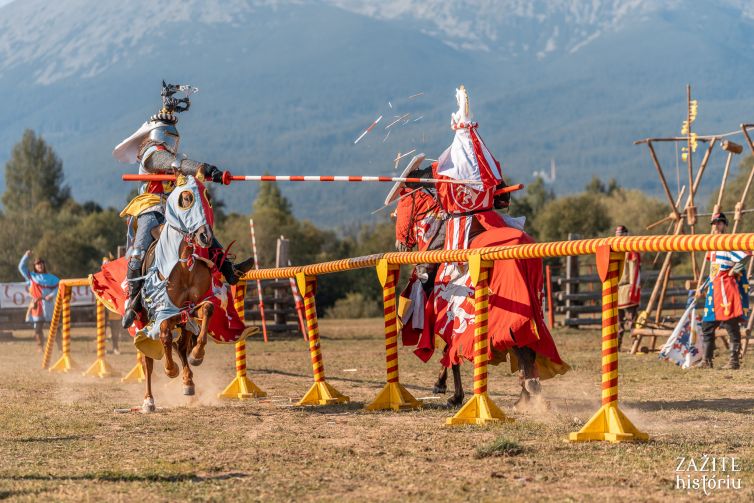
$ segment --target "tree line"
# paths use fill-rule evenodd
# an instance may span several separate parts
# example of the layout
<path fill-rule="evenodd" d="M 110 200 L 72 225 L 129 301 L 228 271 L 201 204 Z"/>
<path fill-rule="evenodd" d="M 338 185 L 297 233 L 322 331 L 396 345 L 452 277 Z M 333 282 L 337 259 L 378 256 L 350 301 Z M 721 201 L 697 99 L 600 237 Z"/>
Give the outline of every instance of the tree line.
<path fill-rule="evenodd" d="M 15 146 L 5 168 L 5 188 L 0 215 L 0 281 L 20 281 L 16 265 L 25 250 L 32 249 L 35 256 L 44 256 L 50 271 L 63 278 L 85 277 L 98 269 L 103 257 L 115 257 L 119 245 L 125 245 L 126 224 L 116 208 L 104 208 L 92 201 L 80 203 L 74 200 L 65 182 L 62 161 L 40 135 L 28 129 Z M 223 189 L 211 188 L 216 216 L 216 235 L 225 246 L 233 243 L 230 252 L 243 259 L 252 253 L 248 218 L 254 219 L 260 266 L 274 266 L 277 237 L 283 236 L 290 240 L 290 258 L 293 264 L 305 264 L 394 250 L 394 227 L 386 212 L 376 221 L 339 229 L 322 229 L 308 220 L 296 218 L 290 201 L 285 198 L 276 183 L 263 183 L 249 214 L 227 213 L 218 194 Z M 668 215 L 669 209 L 666 202 L 637 190 L 620 187 L 614 180 L 605 182 L 595 176 L 580 193 L 558 196 L 539 177 L 529 184 L 522 195 L 514 194 L 509 212 L 512 216 L 526 216 L 526 231 L 540 241 L 564 240 L 571 233 L 587 238 L 611 235 L 618 224 L 626 225 L 633 234 L 648 234 L 646 226 Z M 380 314 L 381 290 L 372 269 L 347 272 L 319 277 L 318 307 L 333 316 L 366 316 Z M 730 178 L 723 202 L 723 209 L 732 210 L 743 189 L 754 159 L 748 156 Z M 741 231 L 754 231 L 754 222 L 744 219 Z M 658 226 L 652 233 L 664 233 L 667 226 Z M 709 209 L 714 203 L 717 193 L 710 195 Z M 754 203 L 751 193 L 746 205 Z M 410 270 L 401 273 L 405 281 Z"/>

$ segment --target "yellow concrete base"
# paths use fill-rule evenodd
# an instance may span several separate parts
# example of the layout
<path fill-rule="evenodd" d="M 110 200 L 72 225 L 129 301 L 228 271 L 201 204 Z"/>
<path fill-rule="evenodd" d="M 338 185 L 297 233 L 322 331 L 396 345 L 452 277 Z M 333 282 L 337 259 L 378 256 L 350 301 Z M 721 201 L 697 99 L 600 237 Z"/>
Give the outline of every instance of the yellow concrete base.
<path fill-rule="evenodd" d="M 121 380 L 122 383 L 131 382 L 137 382 L 139 383 L 145 381 L 145 375 L 141 363 L 137 363 L 133 369 L 125 376 Z"/>
<path fill-rule="evenodd" d="M 474 395 L 462 407 L 455 416 L 446 420 L 446 425 L 476 424 L 481 425 L 490 422 L 511 422 L 514 420 L 505 415 L 489 397 L 485 391 L 484 393 Z"/>
<path fill-rule="evenodd" d="M 391 409 L 396 411 L 404 409 L 414 409 L 422 407 L 422 402 L 416 399 L 398 382 L 392 382 L 385 385 L 374 401 L 366 406 L 366 410 L 386 410 Z"/>
<path fill-rule="evenodd" d="M 237 399 L 242 400 L 252 398 L 258 398 L 267 396 L 267 393 L 262 390 L 257 386 L 246 376 L 240 377 L 236 376 L 233 380 L 224 390 L 224 391 L 218 394 L 218 398 Z"/>
<path fill-rule="evenodd" d="M 621 442 L 630 441 L 648 441 L 649 435 L 639 431 L 623 413 L 618 407 L 616 402 L 612 405 L 603 405 L 597 412 L 585 425 L 579 432 L 571 432 L 568 439 L 572 442 L 599 441 Z"/>
<path fill-rule="evenodd" d="M 326 382 L 322 381 L 323 382 L 315 382 L 306 394 L 297 404 L 307 406 L 346 403 L 350 402 L 350 398 L 342 394 Z"/>
<path fill-rule="evenodd" d="M 87 376 L 91 376 L 103 378 L 107 377 L 116 376 L 117 374 L 112 368 L 106 360 L 98 358 L 82 375 Z"/>
<path fill-rule="evenodd" d="M 49 368 L 50 373 L 51 372 L 66 373 L 75 368 L 76 366 L 68 355 L 63 355 L 54 365 Z"/>

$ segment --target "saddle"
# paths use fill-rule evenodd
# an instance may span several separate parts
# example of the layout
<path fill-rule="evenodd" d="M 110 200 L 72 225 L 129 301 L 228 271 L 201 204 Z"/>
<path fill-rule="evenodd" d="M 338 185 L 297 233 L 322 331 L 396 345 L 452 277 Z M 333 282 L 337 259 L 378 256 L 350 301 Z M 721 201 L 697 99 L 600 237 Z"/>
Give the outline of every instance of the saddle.
<path fill-rule="evenodd" d="M 148 271 L 154 263 L 155 257 L 155 250 L 161 233 L 163 228 L 164 224 L 161 224 L 151 230 L 153 240 L 146 252 L 142 265 L 141 272 L 142 276 L 146 275 Z"/>

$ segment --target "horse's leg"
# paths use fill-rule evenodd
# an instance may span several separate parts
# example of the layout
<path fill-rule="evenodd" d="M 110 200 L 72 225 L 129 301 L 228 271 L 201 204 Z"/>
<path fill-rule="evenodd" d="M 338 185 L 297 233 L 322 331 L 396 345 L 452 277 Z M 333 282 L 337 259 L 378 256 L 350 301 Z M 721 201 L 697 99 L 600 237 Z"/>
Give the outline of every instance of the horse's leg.
<path fill-rule="evenodd" d="M 144 401 L 142 407 L 143 412 L 155 412 L 155 406 L 151 386 L 151 380 L 153 365 L 153 359 L 144 355 L 142 355 L 141 365 L 146 377 L 145 381 L 146 385 L 146 389 Z"/>
<path fill-rule="evenodd" d="M 519 381 L 521 388 L 520 398 L 514 403 L 514 408 L 519 408 L 527 406 L 532 398 L 539 398 L 541 391 L 541 386 L 539 378 L 537 375 L 535 366 L 536 354 L 531 348 L 525 347 L 514 347 L 512 349 L 518 360 L 519 364 Z"/>
<path fill-rule="evenodd" d="M 209 320 L 213 313 L 214 308 L 213 304 L 206 302 L 201 306 L 202 321 L 199 334 L 197 338 L 197 341 L 188 359 L 189 363 L 194 366 L 199 366 L 203 361 L 207 339 L 207 329 Z"/>
<path fill-rule="evenodd" d="M 183 395 L 191 396 L 195 394 L 195 386 L 192 378 L 193 374 L 190 368 L 188 360 L 188 356 L 191 340 L 191 334 L 182 327 L 181 330 L 181 340 L 178 349 L 179 356 L 182 364 Z"/>
<path fill-rule="evenodd" d="M 441 370 L 438 376 L 438 378 L 433 388 L 433 393 L 440 393 L 444 394 L 447 390 L 447 386 L 448 368 L 441 364 Z"/>
<path fill-rule="evenodd" d="M 449 398 L 447 402 L 449 406 L 453 407 L 457 407 L 463 404 L 464 396 L 460 371 L 460 364 L 453 364 L 452 367 L 452 371 L 454 383 L 454 392 L 453 396 Z"/>
<path fill-rule="evenodd" d="M 168 320 L 164 320 L 160 326 L 160 340 L 163 346 L 165 354 L 165 360 L 164 367 L 166 375 L 170 378 L 174 378 L 178 376 L 179 372 L 178 366 L 174 361 L 172 356 L 173 342 L 172 332 L 173 324 Z"/>

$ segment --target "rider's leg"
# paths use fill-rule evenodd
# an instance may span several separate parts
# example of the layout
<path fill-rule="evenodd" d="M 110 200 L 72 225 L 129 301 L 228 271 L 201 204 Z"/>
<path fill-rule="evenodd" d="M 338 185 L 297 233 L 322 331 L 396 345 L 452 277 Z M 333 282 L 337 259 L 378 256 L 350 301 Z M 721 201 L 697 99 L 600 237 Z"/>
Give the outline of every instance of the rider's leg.
<path fill-rule="evenodd" d="M 227 282 L 231 285 L 235 285 L 243 274 L 249 271 L 254 265 L 253 258 L 248 258 L 247 260 L 236 265 L 228 259 L 223 257 L 224 253 L 224 248 L 214 236 L 213 242 L 209 249 L 210 253 L 210 257 L 215 263 Z"/>
<path fill-rule="evenodd" d="M 129 254 L 127 277 L 128 281 L 129 295 L 122 323 L 123 328 L 128 328 L 133 324 L 138 314 L 142 309 L 140 293 L 143 285 L 142 272 L 142 264 L 147 250 L 153 241 L 152 230 L 161 224 L 163 218 L 161 214 L 157 212 L 148 212 L 137 216 L 137 229 L 133 244 Z"/>

